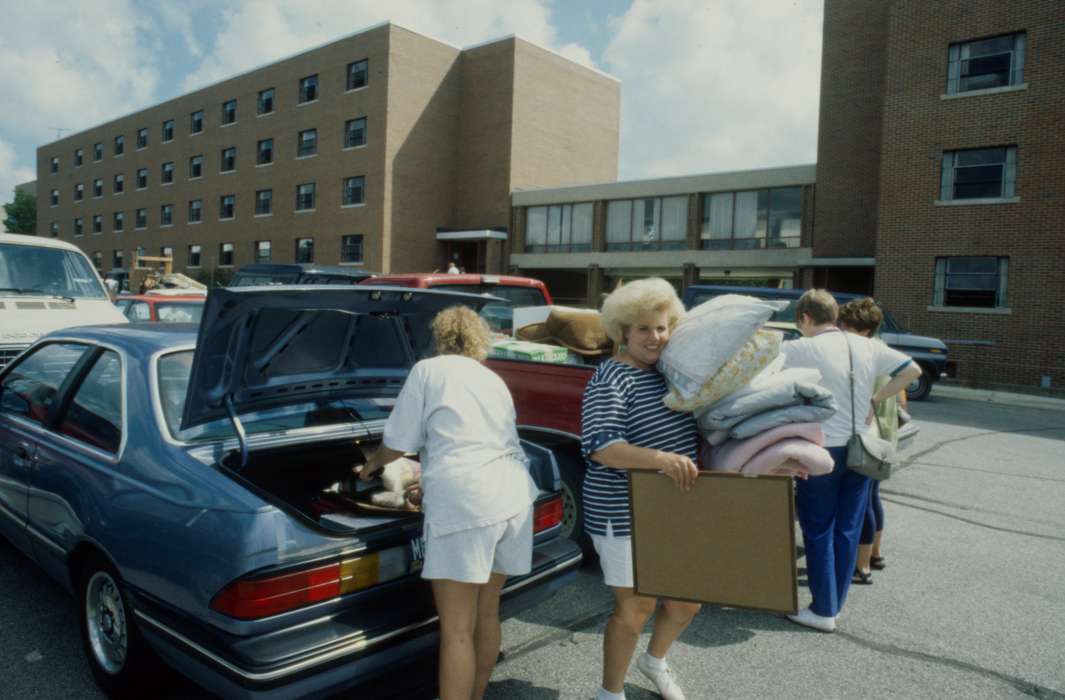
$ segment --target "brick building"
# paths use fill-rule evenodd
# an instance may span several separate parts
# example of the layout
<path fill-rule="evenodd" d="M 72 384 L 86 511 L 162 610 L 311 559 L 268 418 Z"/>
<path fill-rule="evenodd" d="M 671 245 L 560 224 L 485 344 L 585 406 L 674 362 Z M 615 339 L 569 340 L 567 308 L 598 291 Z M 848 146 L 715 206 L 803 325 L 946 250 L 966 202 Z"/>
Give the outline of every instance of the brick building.
<path fill-rule="evenodd" d="M 1060 121 L 1065 111 L 1065 54 L 1060 50 L 1065 18 L 1060 0 L 976 0 L 929 3 L 916 0 L 826 0 L 814 242 L 815 256 L 875 256 L 875 295 L 913 332 L 937 336 L 948 344 L 958 379 L 973 383 L 1060 388 L 1065 382 L 1065 244 L 1060 221 L 1065 209 L 1065 165 L 1059 156 L 1065 137 Z M 860 275 L 844 280 L 811 270 L 805 281 L 838 280 L 860 286 Z"/>
<path fill-rule="evenodd" d="M 468 269 L 502 272 L 507 255 L 510 190 L 616 178 L 620 87 L 618 81 L 513 36 L 463 50 L 386 23 L 39 147 L 37 154 L 39 232 L 75 242 L 104 270 L 128 266 L 135 250 L 149 255 L 172 254 L 177 270 L 229 268 L 256 261 L 352 264 L 380 271 L 426 271 L 445 265 L 449 256 Z"/>

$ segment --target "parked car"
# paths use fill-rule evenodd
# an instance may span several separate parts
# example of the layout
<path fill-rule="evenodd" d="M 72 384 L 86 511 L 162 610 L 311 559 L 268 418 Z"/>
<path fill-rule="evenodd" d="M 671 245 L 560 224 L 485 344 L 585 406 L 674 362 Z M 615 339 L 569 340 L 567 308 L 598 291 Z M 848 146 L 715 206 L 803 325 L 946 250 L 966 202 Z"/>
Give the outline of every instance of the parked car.
<path fill-rule="evenodd" d="M 114 303 L 130 322 L 144 321 L 180 323 L 200 323 L 206 298 L 204 294 L 157 294 L 151 293 L 143 295 L 128 295 L 119 297 Z"/>
<path fill-rule="evenodd" d="M 364 284 L 427 288 L 497 297 L 493 302 L 482 309 L 481 313 L 493 330 L 508 334 L 513 332 L 513 308 L 518 307 L 551 305 L 553 301 L 545 284 L 539 279 L 517 276 L 472 274 L 422 273 L 376 275 L 364 280 Z"/>
<path fill-rule="evenodd" d="M 344 285 L 357 284 L 370 277 L 374 274 L 361 268 L 345 266 L 331 266 L 302 263 L 294 264 L 278 264 L 256 263 L 239 268 L 228 285 L 230 287 L 280 285 Z"/>
<path fill-rule="evenodd" d="M 912 357 L 921 367 L 923 374 L 906 389 L 909 400 L 924 400 L 930 395 L 934 383 L 946 374 L 948 350 L 946 345 L 939 339 L 911 334 L 900 327 L 888 311 L 881 306 L 884 319 L 879 335 L 881 339 L 891 347 Z M 686 308 L 690 309 L 716 296 L 731 293 L 747 295 L 765 299 L 784 299 L 792 302 L 786 309 L 773 315 L 769 325 L 785 328 L 794 328 L 795 316 L 795 303 L 805 290 L 752 287 L 738 287 L 723 285 L 690 285 L 682 298 Z M 852 300 L 862 298 L 866 295 L 835 292 L 830 292 L 840 305 Z"/>
<path fill-rule="evenodd" d="M 113 305 L 103 282 L 86 255 L 77 247 L 67 242 L 28 235 L 0 233 L 0 370 L 39 337 L 52 330 L 75 325 L 122 323 L 126 319 Z"/>
<path fill-rule="evenodd" d="M 0 532 L 77 596 L 83 647 L 98 685 L 115 696 L 150 697 L 149 687 L 160 679 L 158 658 L 221 697 L 265 698 L 325 695 L 378 678 L 400 687 L 408 664 L 435 655 L 439 637 L 430 588 L 419 576 L 423 547 L 420 513 L 371 513 L 353 509 L 343 494 L 353 466 L 379 445 L 385 420 L 411 364 L 433 352 L 429 321 L 442 307 L 485 302 L 481 298 L 423 290 L 323 286 L 212 290 L 201 323 L 85 327 L 49 334 L 0 374 Z M 501 611 L 507 616 L 546 598 L 573 578 L 582 556 L 575 544 L 560 535 L 561 505 L 557 462 L 549 447 L 525 440 L 531 474 L 541 490 L 536 507 L 532 573 L 507 580 Z"/>

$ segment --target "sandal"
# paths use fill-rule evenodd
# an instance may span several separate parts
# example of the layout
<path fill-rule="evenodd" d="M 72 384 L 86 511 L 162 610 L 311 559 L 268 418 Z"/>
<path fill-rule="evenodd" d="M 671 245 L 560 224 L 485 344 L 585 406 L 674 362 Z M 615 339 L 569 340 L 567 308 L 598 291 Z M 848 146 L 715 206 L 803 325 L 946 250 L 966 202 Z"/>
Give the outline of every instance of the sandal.
<path fill-rule="evenodd" d="M 886 561 L 884 557 L 878 556 L 872 556 L 870 562 L 871 568 L 875 570 L 882 570 L 886 568 Z"/>
<path fill-rule="evenodd" d="M 873 581 L 871 572 L 864 572 L 859 569 L 856 569 L 852 578 L 852 583 L 862 585 L 871 585 Z"/>

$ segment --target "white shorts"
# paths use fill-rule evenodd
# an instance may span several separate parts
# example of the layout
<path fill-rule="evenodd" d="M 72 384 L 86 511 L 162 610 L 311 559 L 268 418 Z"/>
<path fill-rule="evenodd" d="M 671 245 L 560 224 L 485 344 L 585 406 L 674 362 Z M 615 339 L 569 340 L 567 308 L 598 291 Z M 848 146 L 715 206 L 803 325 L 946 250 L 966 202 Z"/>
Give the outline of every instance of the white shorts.
<path fill-rule="evenodd" d="M 634 580 L 631 543 L 631 536 L 614 536 L 610 522 L 607 526 L 607 535 L 591 535 L 592 542 L 599 558 L 606 585 L 621 588 L 634 588 Z"/>
<path fill-rule="evenodd" d="M 437 537 L 432 534 L 429 522 L 425 523 L 424 531 L 426 548 L 424 565 L 421 576 L 426 579 L 445 579 L 463 582 L 481 584 L 487 583 L 492 572 L 513 576 L 528 574 L 531 569 L 533 534 L 533 510 L 530 506 L 526 511 L 499 523 L 460 531 Z"/>

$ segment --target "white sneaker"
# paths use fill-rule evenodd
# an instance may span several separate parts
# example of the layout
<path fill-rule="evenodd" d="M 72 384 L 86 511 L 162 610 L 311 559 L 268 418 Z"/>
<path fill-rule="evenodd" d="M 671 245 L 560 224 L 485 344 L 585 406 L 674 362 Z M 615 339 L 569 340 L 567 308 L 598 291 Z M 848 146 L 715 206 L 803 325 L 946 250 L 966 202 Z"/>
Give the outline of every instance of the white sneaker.
<path fill-rule="evenodd" d="M 787 618 L 793 622 L 823 632 L 830 633 L 835 631 L 836 627 L 836 621 L 835 617 L 829 617 L 818 615 L 807 608 L 794 615 L 788 615 Z"/>
<path fill-rule="evenodd" d="M 652 669 L 645 661 L 645 655 L 641 654 L 637 659 L 636 664 L 638 670 L 654 684 L 660 695 L 665 700 L 686 700 L 684 693 L 677 684 L 668 665 L 659 670 Z"/>

